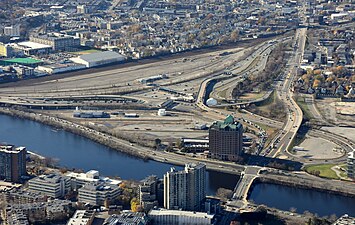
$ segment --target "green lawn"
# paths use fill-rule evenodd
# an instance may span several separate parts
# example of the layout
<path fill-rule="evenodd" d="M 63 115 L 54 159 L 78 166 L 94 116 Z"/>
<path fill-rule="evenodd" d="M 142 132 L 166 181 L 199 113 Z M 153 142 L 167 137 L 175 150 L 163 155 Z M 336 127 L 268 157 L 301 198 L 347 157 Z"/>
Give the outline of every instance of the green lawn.
<path fill-rule="evenodd" d="M 347 169 L 347 164 L 343 164 L 338 166 L 342 167 L 341 168 L 345 170 L 346 171 L 341 171 L 340 174 L 343 178 L 347 178 L 347 171 L 346 173 Z"/>
<path fill-rule="evenodd" d="M 242 100 L 253 100 L 258 99 L 264 96 L 267 93 L 264 91 L 262 91 L 258 93 L 246 93 L 240 96 L 239 99 Z"/>
<path fill-rule="evenodd" d="M 313 171 L 320 171 L 320 175 L 319 176 L 321 177 L 333 179 L 339 179 L 339 178 L 336 174 L 331 168 L 337 164 L 320 164 L 318 165 L 314 165 L 306 166 L 305 168 L 306 172 L 311 173 Z"/>
<path fill-rule="evenodd" d="M 307 104 L 305 103 L 305 99 L 302 97 L 298 97 L 296 100 L 297 103 L 303 112 L 305 118 L 306 117 L 308 119 L 312 119 L 313 117 L 312 113 L 311 113 L 309 108 Z"/>
<path fill-rule="evenodd" d="M 86 50 L 75 52 L 70 52 L 73 54 L 81 55 L 93 53 L 100 52 L 102 51 L 94 49 L 88 49 L 90 50 Z"/>

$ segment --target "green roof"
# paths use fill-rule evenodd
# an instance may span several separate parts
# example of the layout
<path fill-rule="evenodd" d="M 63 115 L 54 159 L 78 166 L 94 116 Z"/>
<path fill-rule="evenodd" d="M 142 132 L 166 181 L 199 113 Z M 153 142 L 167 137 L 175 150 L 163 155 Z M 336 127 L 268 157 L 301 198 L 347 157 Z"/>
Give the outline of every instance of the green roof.
<path fill-rule="evenodd" d="M 228 115 L 224 121 L 215 121 L 212 125 L 211 127 L 214 128 L 221 129 L 226 130 L 224 129 L 236 130 L 242 128 L 242 124 L 238 122 L 235 122 L 234 117 L 231 115 Z"/>
<path fill-rule="evenodd" d="M 234 117 L 232 115 L 228 115 L 224 121 L 225 124 L 233 124 L 234 122 Z"/>
<path fill-rule="evenodd" d="M 4 62 L 11 63 L 26 64 L 32 64 L 41 63 L 42 61 L 36 59 L 30 58 L 12 58 L 14 59 L 9 59 L 3 60 Z"/>

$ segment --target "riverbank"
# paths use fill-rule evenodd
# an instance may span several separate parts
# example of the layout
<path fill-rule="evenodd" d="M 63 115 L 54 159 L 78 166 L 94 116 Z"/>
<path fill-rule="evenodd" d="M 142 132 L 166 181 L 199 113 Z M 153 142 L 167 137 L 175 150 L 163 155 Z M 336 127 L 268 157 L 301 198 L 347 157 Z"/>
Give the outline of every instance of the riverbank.
<path fill-rule="evenodd" d="M 107 135 L 103 133 L 97 131 L 65 120 L 56 118 L 50 116 L 35 112 L 31 111 L 24 111 L 16 109 L 4 108 L 0 108 L 0 113 L 3 114 L 18 118 L 31 120 L 37 122 L 53 127 L 57 129 L 61 129 L 86 138 L 98 143 L 129 155 L 141 158 L 145 160 L 153 159 L 148 154 L 144 154 L 136 151 L 132 148 L 127 148 L 127 146 L 121 143 L 112 141 L 112 139 Z"/>
<path fill-rule="evenodd" d="M 122 139 L 119 137 L 113 136 L 106 132 L 99 131 L 95 129 L 88 127 L 63 119 L 26 109 L 2 108 L 0 106 L 0 114 L 5 114 L 14 117 L 26 119 L 30 120 L 54 127 L 89 139 L 104 146 L 108 147 L 119 152 L 148 161 L 149 160 L 180 166 L 184 166 L 186 162 L 201 163 L 205 163 L 208 171 L 209 170 L 229 174 L 239 175 L 245 168 L 244 166 L 230 162 L 223 162 L 216 160 L 211 160 L 203 158 L 191 157 L 183 155 L 156 150 L 154 148 L 140 145 L 136 143 L 132 143 L 131 141 Z"/>

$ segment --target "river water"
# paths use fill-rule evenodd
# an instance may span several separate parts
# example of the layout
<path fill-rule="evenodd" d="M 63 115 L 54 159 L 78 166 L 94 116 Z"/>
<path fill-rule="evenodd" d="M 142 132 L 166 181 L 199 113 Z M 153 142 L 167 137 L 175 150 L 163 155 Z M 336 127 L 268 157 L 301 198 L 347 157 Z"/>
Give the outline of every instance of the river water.
<path fill-rule="evenodd" d="M 82 137 L 71 133 L 60 130 L 56 130 L 51 127 L 33 121 L 15 118 L 0 114 L 0 143 L 4 142 L 18 146 L 25 146 L 29 150 L 33 151 L 41 155 L 58 159 L 60 165 L 70 168 L 76 168 L 85 170 L 95 169 L 100 171 L 102 175 L 113 176 L 117 176 L 126 179 L 140 180 L 149 175 L 154 174 L 160 177 L 174 165 L 153 161 L 147 161 L 121 153 Z M 345 213 L 355 216 L 355 199 L 311 190 L 307 190 L 272 184 L 257 184 L 252 191 L 250 197 L 255 203 L 266 205 L 284 210 L 288 210 L 292 207 L 297 208 L 297 211 L 301 213 L 307 210 L 322 216 L 334 214 L 341 215 Z M 207 172 L 207 195 L 214 195 L 219 187 L 233 189 L 238 180 L 237 176 L 210 171 Z M 180 169 L 183 167 L 175 166 Z"/>
<path fill-rule="evenodd" d="M 59 160 L 59 165 L 71 168 L 83 169 L 85 171 L 92 169 L 98 170 L 101 174 L 109 176 L 117 176 L 126 179 L 140 180 L 149 175 L 155 174 L 163 178 L 163 174 L 169 170 L 173 165 L 150 160 L 146 161 L 114 150 L 85 138 L 62 130 L 56 130 L 51 127 L 33 121 L 15 118 L 5 115 L 0 115 L 0 141 L 18 146 L 25 146 L 29 150 L 44 156 L 54 158 Z M 238 176 L 211 171 L 207 171 L 207 195 L 214 195 L 219 187 L 233 189 L 238 180 Z M 173 166 L 179 169 L 183 168 L 179 166 Z"/>
<path fill-rule="evenodd" d="M 298 213 L 302 213 L 305 211 L 316 213 L 320 216 L 328 216 L 334 214 L 338 216 L 345 214 L 355 216 L 355 198 L 351 198 L 333 194 L 311 190 L 297 188 L 293 187 L 285 186 L 274 184 L 260 183 L 255 185 L 253 189 L 249 198 L 258 204 L 264 204 L 268 206 L 277 208 L 283 210 L 290 210 L 292 207 L 296 209 Z"/>

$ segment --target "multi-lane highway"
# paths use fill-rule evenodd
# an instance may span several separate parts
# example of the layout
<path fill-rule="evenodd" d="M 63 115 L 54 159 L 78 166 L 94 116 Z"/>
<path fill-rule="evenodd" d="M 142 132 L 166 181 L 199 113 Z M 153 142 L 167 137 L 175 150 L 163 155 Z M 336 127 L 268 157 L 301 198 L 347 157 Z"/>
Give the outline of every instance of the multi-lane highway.
<path fill-rule="evenodd" d="M 301 28 L 296 30 L 294 46 L 296 50 L 288 65 L 289 65 L 287 69 L 285 74 L 287 74 L 284 83 L 279 83 L 277 87 L 277 95 L 279 99 L 283 102 L 286 107 L 288 114 L 286 123 L 281 132 L 277 135 L 273 141 L 277 147 L 267 154 L 273 157 L 277 157 L 280 152 L 286 152 L 292 143 L 292 142 L 295 137 L 297 132 L 301 125 L 303 117 L 303 113 L 301 109 L 297 104 L 293 98 L 292 84 L 294 80 L 297 75 L 297 70 L 299 67 L 303 57 L 306 40 L 307 28 Z"/>

